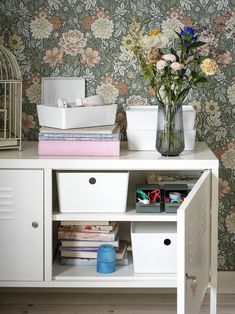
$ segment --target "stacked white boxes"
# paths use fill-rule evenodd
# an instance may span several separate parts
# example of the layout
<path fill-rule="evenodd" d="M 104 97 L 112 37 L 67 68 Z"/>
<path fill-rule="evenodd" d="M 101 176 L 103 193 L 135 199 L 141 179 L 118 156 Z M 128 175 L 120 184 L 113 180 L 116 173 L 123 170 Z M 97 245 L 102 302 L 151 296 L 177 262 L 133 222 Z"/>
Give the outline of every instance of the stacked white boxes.
<path fill-rule="evenodd" d="M 129 106 L 126 108 L 127 122 L 127 130 L 128 150 L 156 150 L 155 143 L 156 145 L 157 116 L 158 118 L 158 106 Z M 196 131 L 194 127 L 196 115 L 195 109 L 191 106 L 183 106 L 184 137 L 185 143 L 185 150 L 194 150 Z"/>

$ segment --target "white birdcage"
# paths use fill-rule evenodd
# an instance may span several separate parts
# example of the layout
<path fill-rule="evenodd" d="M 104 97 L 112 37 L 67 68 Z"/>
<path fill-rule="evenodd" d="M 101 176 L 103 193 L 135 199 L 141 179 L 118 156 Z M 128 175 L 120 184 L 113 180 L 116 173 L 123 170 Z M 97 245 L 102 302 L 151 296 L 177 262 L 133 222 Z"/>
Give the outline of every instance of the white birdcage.
<path fill-rule="evenodd" d="M 21 149 L 21 133 L 22 111 L 22 79 L 19 67 L 16 60 L 14 55 L 10 51 L 4 47 L 0 45 L 0 149 L 11 149 L 16 148 Z"/>

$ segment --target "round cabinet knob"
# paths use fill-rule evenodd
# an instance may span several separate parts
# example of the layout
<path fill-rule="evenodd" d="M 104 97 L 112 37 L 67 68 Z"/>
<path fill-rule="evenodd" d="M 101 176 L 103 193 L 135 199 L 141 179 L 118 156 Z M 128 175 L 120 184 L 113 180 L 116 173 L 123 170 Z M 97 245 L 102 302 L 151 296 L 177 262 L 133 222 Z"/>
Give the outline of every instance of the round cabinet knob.
<path fill-rule="evenodd" d="M 39 224 L 38 222 L 34 221 L 32 223 L 32 227 L 34 228 L 38 228 Z"/>

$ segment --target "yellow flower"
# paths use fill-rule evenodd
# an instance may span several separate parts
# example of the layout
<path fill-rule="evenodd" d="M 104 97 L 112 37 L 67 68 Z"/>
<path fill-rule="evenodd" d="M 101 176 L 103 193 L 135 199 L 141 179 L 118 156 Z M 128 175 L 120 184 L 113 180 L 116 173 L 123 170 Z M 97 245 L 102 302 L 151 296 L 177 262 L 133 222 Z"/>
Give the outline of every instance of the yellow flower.
<path fill-rule="evenodd" d="M 16 34 L 12 34 L 14 35 L 9 36 L 9 46 L 14 49 L 18 49 L 23 43 L 23 42 L 20 36 L 17 36 Z"/>
<path fill-rule="evenodd" d="M 213 59 L 207 58 L 203 60 L 200 66 L 201 70 L 207 75 L 209 76 L 213 75 L 217 72 L 218 68 L 218 66 L 216 62 Z"/>
<path fill-rule="evenodd" d="M 135 42 L 133 39 L 133 38 L 129 33 L 128 35 L 123 37 L 122 40 L 122 45 L 127 49 L 132 49 L 136 43 Z"/>
<path fill-rule="evenodd" d="M 160 34 L 160 29 L 154 29 L 150 31 L 149 31 L 148 35 L 151 36 L 155 36 Z"/>

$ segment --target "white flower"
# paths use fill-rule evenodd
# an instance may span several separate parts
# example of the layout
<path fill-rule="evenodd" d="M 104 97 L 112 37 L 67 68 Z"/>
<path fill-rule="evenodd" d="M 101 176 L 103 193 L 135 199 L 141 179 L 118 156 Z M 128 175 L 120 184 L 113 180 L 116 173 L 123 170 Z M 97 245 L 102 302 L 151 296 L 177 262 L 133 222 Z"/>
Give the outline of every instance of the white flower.
<path fill-rule="evenodd" d="M 232 212 L 231 214 L 226 217 L 226 226 L 229 233 L 235 233 L 235 213 Z"/>
<path fill-rule="evenodd" d="M 94 21 L 91 26 L 91 29 L 94 34 L 95 38 L 108 39 L 112 36 L 112 34 L 114 26 L 112 21 L 106 17 L 102 17 Z"/>
<path fill-rule="evenodd" d="M 230 86 L 229 86 L 227 91 L 227 95 L 229 99 L 229 102 L 234 105 L 235 105 L 235 84 L 234 84 Z"/>
<path fill-rule="evenodd" d="M 119 91 L 115 86 L 110 83 L 102 83 L 101 85 L 97 87 L 96 93 L 102 95 L 104 97 L 105 101 L 105 103 L 114 103 L 119 95 Z"/>
<path fill-rule="evenodd" d="M 46 18 L 42 17 L 38 17 L 34 19 L 36 20 L 31 21 L 30 26 L 32 34 L 33 37 L 37 39 L 48 38 L 50 35 L 53 29 L 53 26 Z"/>
<path fill-rule="evenodd" d="M 198 112 L 201 110 L 201 105 L 200 101 L 194 100 L 189 104 L 194 107 L 195 111 Z"/>
<path fill-rule="evenodd" d="M 166 47 L 167 44 L 169 40 L 168 39 L 164 34 L 161 33 L 155 36 L 143 36 L 141 45 L 144 49 L 148 50 L 152 48 L 162 48 Z"/>
<path fill-rule="evenodd" d="M 183 69 L 184 67 L 185 66 L 181 63 L 177 62 L 173 62 L 170 66 L 173 70 L 178 71 Z"/>
<path fill-rule="evenodd" d="M 41 99 L 41 88 L 39 84 L 37 82 L 36 84 L 32 84 L 26 91 L 26 95 L 28 98 L 31 104 L 32 103 L 39 103 Z"/>
<path fill-rule="evenodd" d="M 162 60 L 159 60 L 156 64 L 156 68 L 161 71 L 162 70 L 167 66 L 167 65 L 166 61 Z"/>
<path fill-rule="evenodd" d="M 222 154 L 221 159 L 222 162 L 225 168 L 232 168 L 230 169 L 235 170 L 235 150 L 232 148 L 231 148 L 226 151 L 226 152 Z"/>
<path fill-rule="evenodd" d="M 162 29 L 165 34 L 166 34 L 168 38 L 172 39 L 177 37 L 177 34 L 174 32 L 180 32 L 181 30 L 184 26 L 177 18 L 173 17 L 171 17 L 164 21 L 163 21 L 162 25 Z"/>
<path fill-rule="evenodd" d="M 208 101 L 206 101 L 206 105 L 205 108 L 207 113 L 213 115 L 218 112 L 219 109 L 218 102 L 216 102 L 212 100 Z"/>
<path fill-rule="evenodd" d="M 172 54 L 164 54 L 162 57 L 162 59 L 166 61 L 175 62 L 176 61 L 176 57 Z"/>

